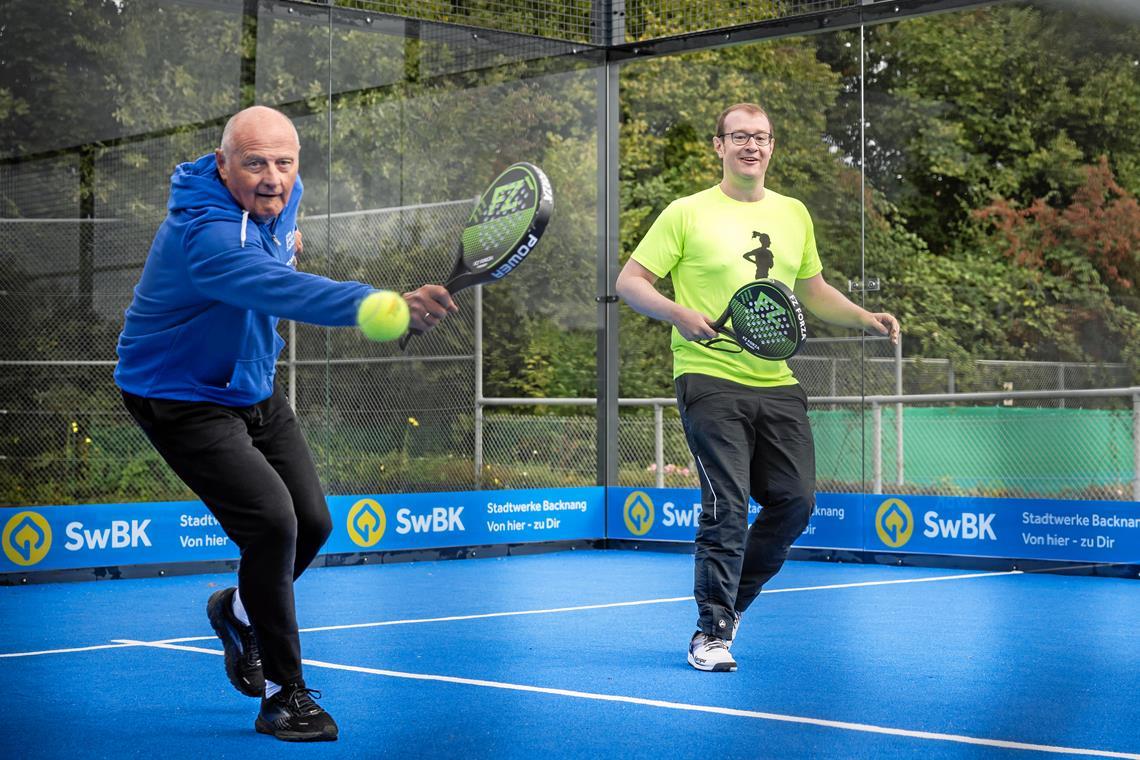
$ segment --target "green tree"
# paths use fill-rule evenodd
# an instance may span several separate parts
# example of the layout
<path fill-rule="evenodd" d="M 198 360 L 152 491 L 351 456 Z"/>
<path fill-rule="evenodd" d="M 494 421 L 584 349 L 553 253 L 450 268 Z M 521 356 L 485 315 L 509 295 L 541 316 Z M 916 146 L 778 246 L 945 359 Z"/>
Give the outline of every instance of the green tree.
<path fill-rule="evenodd" d="M 1084 180 L 1081 168 L 1105 154 L 1122 186 L 1134 194 L 1140 191 L 1140 75 L 1134 52 L 1140 48 L 1140 30 L 1109 17 L 1015 4 L 1006 4 L 948 14 L 931 15 L 865 29 L 866 166 L 868 182 L 898 207 L 908 225 L 935 252 L 957 254 L 959 238 L 972 223 L 971 212 L 999 196 L 1025 205 L 1037 197 L 1064 203 Z M 820 59 L 844 75 L 848 88 L 859 87 L 859 39 L 856 32 L 821 38 Z M 832 111 L 829 132 L 847 155 L 860 156 L 859 103 L 853 100 Z"/>

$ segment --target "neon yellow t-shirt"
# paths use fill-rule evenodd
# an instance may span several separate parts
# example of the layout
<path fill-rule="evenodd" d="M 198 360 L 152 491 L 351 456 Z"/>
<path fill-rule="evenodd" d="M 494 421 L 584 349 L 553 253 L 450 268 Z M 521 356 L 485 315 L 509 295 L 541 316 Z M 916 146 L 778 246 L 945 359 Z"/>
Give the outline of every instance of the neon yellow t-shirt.
<path fill-rule="evenodd" d="M 766 189 L 763 200 L 743 203 L 725 195 L 719 185 L 674 201 L 659 215 L 631 257 L 658 277 L 671 276 L 677 303 L 718 319 L 735 290 L 752 280 L 769 277 L 793 288 L 797 279 L 811 278 L 822 271 L 810 215 L 802 202 Z M 791 385 L 797 382 L 785 361 L 763 360 L 746 352 L 732 353 L 707 348 L 694 341 L 686 341 L 674 327 L 671 342 L 674 359 L 674 378 L 686 373 L 704 374 L 748 385 L 764 387 Z"/>

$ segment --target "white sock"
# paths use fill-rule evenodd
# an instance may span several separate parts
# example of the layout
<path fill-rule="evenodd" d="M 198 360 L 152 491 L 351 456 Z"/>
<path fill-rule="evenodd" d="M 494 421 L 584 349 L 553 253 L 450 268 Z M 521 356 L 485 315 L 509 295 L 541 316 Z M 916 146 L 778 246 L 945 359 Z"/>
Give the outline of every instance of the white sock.
<path fill-rule="evenodd" d="M 265 687 L 265 695 L 268 699 L 281 690 L 281 686 L 267 679 L 266 678 Z"/>
<path fill-rule="evenodd" d="M 250 625 L 249 619 L 243 604 L 242 604 L 239 591 L 235 589 L 235 593 L 232 600 L 232 610 L 236 619 L 244 625 Z"/>

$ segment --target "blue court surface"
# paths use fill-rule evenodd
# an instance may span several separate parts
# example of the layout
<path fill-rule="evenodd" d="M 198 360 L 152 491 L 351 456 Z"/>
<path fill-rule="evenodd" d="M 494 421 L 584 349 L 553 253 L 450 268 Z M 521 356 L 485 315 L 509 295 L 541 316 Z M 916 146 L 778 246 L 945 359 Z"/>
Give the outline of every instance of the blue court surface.
<path fill-rule="evenodd" d="M 230 574 L 0 588 L 5 723 L 0 758 L 318 758 L 336 757 L 617 758 L 1036 758 L 1070 756 L 1140 758 L 1140 585 L 1133 579 L 791 561 L 745 616 L 733 651 L 740 665 L 736 673 L 702 673 L 689 668 L 684 654 L 695 620 L 691 555 L 628 551 L 579 551 L 527 556 L 311 569 L 296 585 L 307 679 L 341 727 L 338 743 L 290 745 L 252 731 L 258 702 L 232 690 L 203 608 L 211 591 L 234 581 Z"/>

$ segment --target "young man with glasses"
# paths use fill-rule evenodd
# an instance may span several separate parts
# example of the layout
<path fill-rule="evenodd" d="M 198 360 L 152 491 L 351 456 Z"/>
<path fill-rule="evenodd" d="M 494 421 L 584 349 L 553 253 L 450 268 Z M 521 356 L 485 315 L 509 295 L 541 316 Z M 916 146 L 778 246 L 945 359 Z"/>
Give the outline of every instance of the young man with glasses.
<path fill-rule="evenodd" d="M 800 302 L 818 318 L 837 325 L 884 334 L 897 344 L 900 325 L 891 314 L 864 311 L 823 279 L 810 215 L 802 202 L 765 188 L 765 173 L 777 143 L 767 113 L 759 105 L 738 102 L 721 112 L 711 144 L 723 164 L 720 184 L 673 202 L 659 215 L 617 278 L 616 291 L 635 311 L 671 324 L 675 387 L 686 437 L 697 465 L 702 507 L 696 539 L 694 590 L 699 624 L 688 645 L 688 663 L 702 671 L 735 671 L 737 664 L 730 651 L 743 613 L 784 563 L 791 545 L 807 525 L 814 506 L 815 460 L 806 397 L 785 361 L 766 361 L 746 352 L 730 353 L 710 349 L 699 342 L 718 336 L 712 325 L 736 289 L 753 279 L 772 278 L 792 287 Z M 655 289 L 657 279 L 671 275 L 676 301 Z M 751 528 L 747 527 L 749 495 L 762 507 Z"/>

